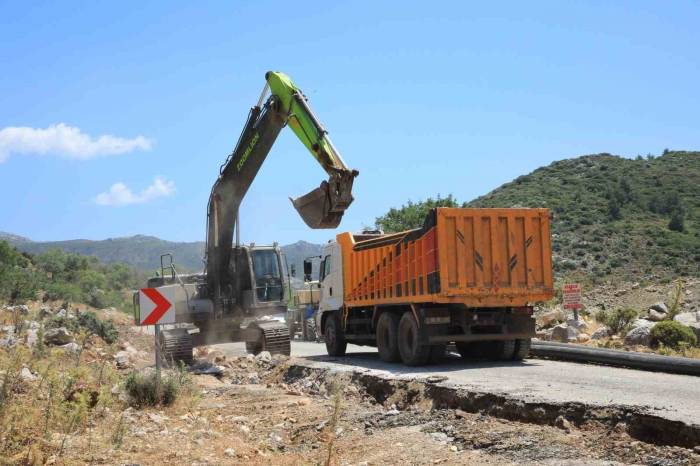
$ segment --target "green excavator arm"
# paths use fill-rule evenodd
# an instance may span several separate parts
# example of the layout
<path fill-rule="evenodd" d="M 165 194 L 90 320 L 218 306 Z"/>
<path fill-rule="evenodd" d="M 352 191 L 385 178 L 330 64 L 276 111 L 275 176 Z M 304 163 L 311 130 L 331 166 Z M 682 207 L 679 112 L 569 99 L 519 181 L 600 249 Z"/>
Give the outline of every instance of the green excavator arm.
<path fill-rule="evenodd" d="M 347 167 L 339 153 L 330 140 L 328 133 L 310 108 L 305 96 L 286 74 L 279 72 L 267 72 L 266 79 L 271 95 L 276 97 L 278 106 L 277 111 L 286 117 L 286 123 L 304 145 L 309 150 L 329 176 L 328 182 L 323 182 L 320 187 L 309 193 L 291 201 L 308 226 L 314 228 L 332 228 L 338 225 L 343 213 L 353 200 L 351 194 L 352 183 L 358 172 Z"/>
<path fill-rule="evenodd" d="M 231 291 L 230 261 L 232 240 L 240 205 L 243 199 L 282 129 L 288 125 L 328 175 L 328 180 L 307 194 L 291 200 L 294 206 L 307 225 L 312 228 L 334 228 L 338 226 L 345 211 L 353 201 L 352 186 L 358 172 L 347 167 L 328 136 L 327 132 L 311 110 L 304 95 L 285 74 L 278 72 L 269 72 L 265 74 L 266 83 L 259 100 L 251 109 L 246 123 L 234 149 L 221 166 L 219 175 L 211 190 L 207 211 L 207 232 L 206 259 L 207 279 L 212 296 L 226 300 Z"/>

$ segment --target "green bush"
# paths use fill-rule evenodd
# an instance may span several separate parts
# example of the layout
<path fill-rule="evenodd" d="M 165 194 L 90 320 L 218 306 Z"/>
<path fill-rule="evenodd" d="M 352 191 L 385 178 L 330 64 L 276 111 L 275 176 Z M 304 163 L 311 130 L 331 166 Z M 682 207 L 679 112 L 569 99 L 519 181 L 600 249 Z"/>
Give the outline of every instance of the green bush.
<path fill-rule="evenodd" d="M 633 321 L 637 318 L 639 313 L 637 310 L 629 308 L 624 308 L 626 309 L 604 310 L 599 311 L 595 316 L 596 321 L 605 325 L 614 333 L 619 333 L 625 331 Z"/>
<path fill-rule="evenodd" d="M 655 325 L 651 330 L 652 342 L 657 345 L 661 344 L 667 347 L 678 349 L 683 346 L 693 346 L 697 345 L 697 337 L 692 329 L 676 321 L 663 321 Z"/>
<path fill-rule="evenodd" d="M 111 344 L 117 341 L 119 334 L 112 321 L 101 320 L 94 312 L 89 311 L 78 314 L 77 318 L 54 316 L 45 324 L 49 328 L 65 327 L 73 332 L 77 332 L 84 330 L 90 333 L 97 335 L 103 339 L 106 343 Z"/>
<path fill-rule="evenodd" d="M 175 401 L 183 383 L 183 378 L 176 375 L 169 374 L 161 377 L 159 384 L 158 377 L 155 371 L 146 374 L 137 372 L 133 372 L 126 377 L 125 388 L 130 406 L 138 408 L 149 406 L 163 405 L 167 406 L 171 404 Z"/>

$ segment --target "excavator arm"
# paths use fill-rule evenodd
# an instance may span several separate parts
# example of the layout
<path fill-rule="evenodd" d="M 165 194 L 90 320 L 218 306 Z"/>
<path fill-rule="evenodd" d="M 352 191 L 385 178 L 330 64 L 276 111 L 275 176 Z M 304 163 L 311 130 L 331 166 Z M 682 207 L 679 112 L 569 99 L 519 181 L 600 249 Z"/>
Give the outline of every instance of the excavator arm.
<path fill-rule="evenodd" d="M 311 110 L 304 95 L 285 74 L 278 72 L 267 72 L 265 86 L 258 102 L 250 111 L 246 124 L 233 151 L 221 167 L 219 175 L 210 194 L 207 217 L 207 239 L 206 254 L 207 282 L 212 293 L 217 297 L 231 296 L 231 290 L 222 289 L 232 281 L 228 277 L 232 241 L 239 208 L 244 197 L 283 127 L 288 125 L 319 163 L 329 176 L 328 181 L 323 181 L 320 186 L 304 196 L 290 200 L 307 225 L 312 228 L 336 228 L 340 222 L 344 212 L 353 200 L 351 191 L 353 182 L 358 172 L 347 167 L 328 136 L 327 132 Z"/>

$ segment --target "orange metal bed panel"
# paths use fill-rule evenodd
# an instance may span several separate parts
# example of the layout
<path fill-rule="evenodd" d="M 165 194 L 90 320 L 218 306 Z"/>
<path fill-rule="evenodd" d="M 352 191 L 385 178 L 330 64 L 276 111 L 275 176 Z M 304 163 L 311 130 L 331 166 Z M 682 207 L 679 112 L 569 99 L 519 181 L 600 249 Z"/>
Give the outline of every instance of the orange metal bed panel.
<path fill-rule="evenodd" d="M 345 301 L 349 307 L 409 303 L 460 303 L 470 306 L 514 306 L 549 299 L 553 296 L 549 215 L 547 209 L 488 209 L 438 208 L 427 227 L 387 236 L 385 241 L 375 246 L 373 240 L 356 243 L 351 233 L 344 233 L 336 236 L 342 251 Z"/>

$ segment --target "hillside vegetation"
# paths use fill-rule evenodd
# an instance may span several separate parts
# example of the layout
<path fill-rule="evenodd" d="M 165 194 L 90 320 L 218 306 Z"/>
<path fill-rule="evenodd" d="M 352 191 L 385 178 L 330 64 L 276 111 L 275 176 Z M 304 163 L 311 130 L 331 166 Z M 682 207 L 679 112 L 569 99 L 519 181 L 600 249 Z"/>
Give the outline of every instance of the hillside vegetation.
<path fill-rule="evenodd" d="M 46 300 L 63 300 L 71 302 L 82 302 L 97 308 L 113 306 L 128 309 L 130 301 L 128 290 L 138 288 L 143 278 L 126 264 L 101 264 L 97 258 L 69 253 L 59 249 L 55 249 L 36 255 L 20 252 L 5 241 L 0 241 L 0 300 L 13 303 L 39 299 Z"/>
<path fill-rule="evenodd" d="M 555 273 L 561 275 L 577 269 L 595 280 L 608 276 L 633 280 L 666 279 L 676 275 L 700 276 L 700 152 L 666 151 L 662 156 L 631 159 L 605 154 L 590 155 L 555 162 L 516 179 L 475 200 L 461 204 L 466 207 L 546 207 L 552 210 L 552 235 Z M 407 204 L 376 219 L 377 226 L 390 230 L 418 227 L 422 224 L 421 214 L 434 205 L 457 206 L 457 201 L 449 195 L 447 198 Z"/>
<path fill-rule="evenodd" d="M 91 256 L 106 264 L 124 263 L 134 268 L 151 274 L 160 268 L 160 255 L 166 253 L 172 253 L 178 271 L 201 271 L 204 266 L 203 261 L 205 242 L 175 242 L 163 240 L 156 237 L 140 235 L 102 240 L 86 240 L 82 239 L 62 241 L 36 242 L 24 237 L 8 233 L 0 233 L 0 240 L 4 240 L 21 251 L 33 254 L 42 254 L 54 249 L 58 249 L 70 253 Z M 293 264 L 298 272 L 297 277 L 301 277 L 304 259 L 311 256 L 320 255 L 322 246 L 302 241 L 280 247 L 286 255 L 288 263 Z M 314 261 L 314 277 L 318 274 L 318 261 Z"/>

